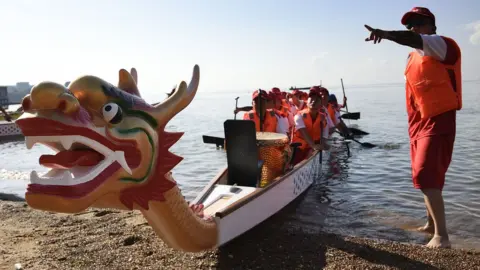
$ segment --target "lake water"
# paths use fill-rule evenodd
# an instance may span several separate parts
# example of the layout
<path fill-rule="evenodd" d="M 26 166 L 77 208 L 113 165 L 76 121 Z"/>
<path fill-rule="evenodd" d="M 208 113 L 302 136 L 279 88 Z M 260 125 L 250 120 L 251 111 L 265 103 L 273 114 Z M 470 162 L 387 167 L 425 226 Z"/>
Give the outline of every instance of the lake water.
<path fill-rule="evenodd" d="M 350 156 L 347 155 L 345 144 L 333 150 L 327 166 L 323 168 L 325 174 L 294 207 L 279 213 L 287 226 L 296 226 L 311 230 L 321 230 L 342 234 L 418 243 L 426 243 L 427 237 L 410 229 L 424 224 L 426 214 L 421 192 L 413 188 L 411 180 L 409 146 L 404 88 L 397 86 L 346 87 L 350 112 L 362 112 L 360 121 L 346 120 L 347 123 L 370 133 L 359 140 L 380 145 L 374 149 L 365 149 L 354 142 L 350 143 Z M 457 134 L 453 158 L 447 176 L 444 194 L 448 227 L 454 247 L 480 249 L 480 142 L 479 131 L 480 99 L 479 82 L 465 82 L 464 87 L 464 109 L 457 113 Z M 250 105 L 251 92 L 199 92 L 191 105 L 173 119 L 168 126 L 168 130 L 186 132 L 181 140 L 170 149 L 185 159 L 174 169 L 174 177 L 180 185 L 185 196 L 191 200 L 222 167 L 226 166 L 226 156 L 223 150 L 217 150 L 214 145 L 202 144 L 202 134 L 222 134 L 224 119 L 233 118 L 234 98 L 239 96 L 239 106 Z M 38 145 L 27 151 L 23 141 L 0 143 L 0 192 L 16 194 L 22 197 L 31 170 L 47 171 L 37 163 L 40 153 L 51 153 L 49 149 Z M 342 96 L 341 89 L 330 88 L 340 100 Z"/>

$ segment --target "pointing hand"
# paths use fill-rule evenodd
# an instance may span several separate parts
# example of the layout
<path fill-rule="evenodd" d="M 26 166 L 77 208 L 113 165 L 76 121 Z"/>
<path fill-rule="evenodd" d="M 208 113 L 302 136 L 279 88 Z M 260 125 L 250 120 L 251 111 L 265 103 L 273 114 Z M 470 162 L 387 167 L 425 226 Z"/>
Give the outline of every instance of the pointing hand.
<path fill-rule="evenodd" d="M 365 25 L 365 29 L 366 27 L 369 32 L 370 30 L 370 36 L 364 40 L 367 41 L 374 41 L 374 44 L 378 43 L 376 42 L 380 43 L 382 39 L 386 37 L 386 32 L 382 30 L 378 29 L 375 29 L 367 25 Z"/>

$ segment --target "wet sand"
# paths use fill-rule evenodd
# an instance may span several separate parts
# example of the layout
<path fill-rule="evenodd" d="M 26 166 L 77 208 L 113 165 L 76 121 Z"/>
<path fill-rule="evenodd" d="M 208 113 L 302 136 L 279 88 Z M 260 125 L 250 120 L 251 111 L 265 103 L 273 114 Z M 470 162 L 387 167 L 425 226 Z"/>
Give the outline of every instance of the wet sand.
<path fill-rule="evenodd" d="M 125 212 L 93 209 L 74 215 L 51 213 L 33 210 L 24 202 L 0 201 L 0 269 L 14 269 L 15 263 L 20 263 L 24 269 L 219 269 L 480 269 L 480 252 L 459 249 L 433 250 L 417 245 L 350 237 L 345 237 L 324 233 L 308 233 L 299 228 L 285 228 L 282 224 L 281 216 L 275 216 L 222 248 L 196 254 L 176 251 L 166 246 L 153 232 L 139 212 Z"/>

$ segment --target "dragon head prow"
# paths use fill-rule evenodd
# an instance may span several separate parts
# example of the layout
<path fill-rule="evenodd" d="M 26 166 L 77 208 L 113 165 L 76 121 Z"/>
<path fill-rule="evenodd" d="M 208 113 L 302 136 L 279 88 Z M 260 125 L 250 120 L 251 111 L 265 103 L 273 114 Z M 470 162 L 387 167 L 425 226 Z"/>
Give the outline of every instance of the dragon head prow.
<path fill-rule="evenodd" d="M 33 172 L 25 195 L 27 202 L 31 207 L 49 211 L 70 213 L 82 211 L 91 206 L 96 207 L 127 209 L 141 208 L 148 209 L 150 200 L 161 201 L 165 200 L 164 193 L 177 185 L 169 176 L 169 171 L 183 159 L 167 151 L 184 133 L 165 133 L 164 128 L 172 118 L 190 104 L 194 97 L 198 88 L 200 72 L 198 65 L 194 66 L 192 79 L 189 85 L 182 81 L 172 96 L 156 106 L 150 105 L 141 98 L 137 86 L 138 79 L 135 68 L 130 73 L 123 69 L 119 70 L 119 81 L 117 87 L 97 77 L 89 75 L 80 77 L 70 83 L 68 87 L 52 82 L 42 82 L 33 87 L 29 95 L 24 96 L 22 104 L 25 113 L 16 121 L 25 137 L 27 148 L 31 148 L 36 142 L 45 145 L 54 150 L 57 154 L 40 156 L 39 163 L 51 169 L 43 177 Z"/>

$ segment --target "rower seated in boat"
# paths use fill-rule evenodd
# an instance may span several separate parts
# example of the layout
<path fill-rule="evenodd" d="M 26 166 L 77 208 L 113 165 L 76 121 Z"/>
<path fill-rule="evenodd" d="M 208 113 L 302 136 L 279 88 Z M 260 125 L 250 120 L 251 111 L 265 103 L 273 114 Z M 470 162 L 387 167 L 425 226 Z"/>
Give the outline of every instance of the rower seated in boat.
<path fill-rule="evenodd" d="M 255 122 L 256 132 L 276 132 L 281 133 L 282 131 L 281 126 L 279 127 L 277 118 L 275 113 L 272 109 L 268 107 L 267 101 L 269 100 L 269 96 L 266 91 L 260 89 L 253 92 L 252 97 L 252 110 L 245 113 L 243 119 L 246 120 L 250 120 Z"/>
<path fill-rule="evenodd" d="M 353 136 L 348 128 L 345 123 L 341 120 L 339 112 L 335 110 L 333 106 L 329 103 L 329 99 L 330 95 L 328 90 L 324 87 L 319 87 L 322 97 L 320 109 L 325 114 L 327 126 L 329 131 L 329 136 L 337 129 L 343 134 L 347 137 Z"/>
<path fill-rule="evenodd" d="M 269 99 L 267 102 L 267 107 L 272 109 L 275 113 L 277 119 L 278 127 L 277 132 L 289 136 L 290 134 L 290 129 L 292 125 L 290 123 L 289 117 L 289 113 L 288 109 L 283 107 L 281 101 L 281 94 L 278 94 L 272 91 L 268 93 L 269 95 Z M 292 123 L 293 121 L 293 116 L 292 118 Z"/>
<path fill-rule="evenodd" d="M 290 108 L 292 115 L 296 115 L 297 112 L 301 110 L 306 109 L 306 102 L 301 99 L 302 95 L 302 93 L 300 90 L 296 89 L 294 89 L 291 94 L 288 95 L 289 103 L 291 104 L 290 107 Z"/>
<path fill-rule="evenodd" d="M 315 150 L 319 151 L 324 150 L 328 150 L 329 146 L 326 142 L 326 137 L 327 139 L 329 134 L 327 129 L 325 114 L 321 113 L 320 111 L 322 96 L 322 92 L 318 86 L 314 86 L 310 90 L 308 95 L 309 97 L 307 101 L 307 108 L 298 112 L 295 116 L 295 130 L 292 137 L 292 143 L 301 143 L 297 150 L 292 163 L 294 165 L 300 162 L 306 158 Z"/>

